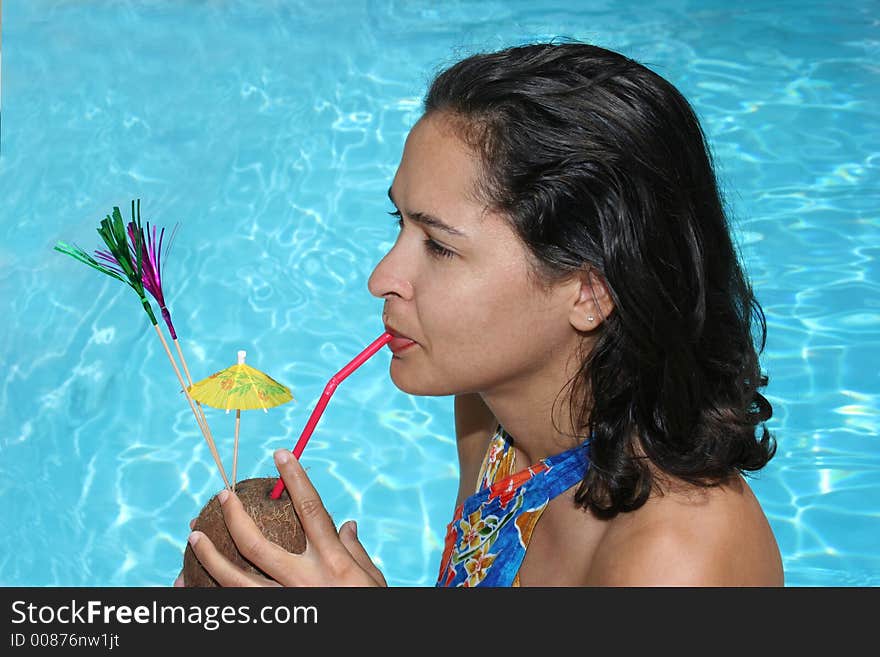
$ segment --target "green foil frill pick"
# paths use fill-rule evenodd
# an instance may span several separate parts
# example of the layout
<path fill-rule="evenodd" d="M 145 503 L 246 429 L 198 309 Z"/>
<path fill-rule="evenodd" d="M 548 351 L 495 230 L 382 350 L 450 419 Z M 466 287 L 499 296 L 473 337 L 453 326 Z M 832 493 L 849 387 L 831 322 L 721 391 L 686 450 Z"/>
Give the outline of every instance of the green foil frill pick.
<path fill-rule="evenodd" d="M 153 326 L 159 324 L 147 297 L 143 281 L 142 245 L 138 243 L 131 249 L 128 244 L 126 228 L 119 207 L 114 207 L 112 215 L 105 216 L 97 230 L 109 251 L 97 250 L 94 258 L 78 247 L 59 241 L 54 248 L 88 265 L 101 272 L 127 284 L 136 292 Z M 132 200 L 132 218 L 135 218 L 135 202 Z M 143 236 L 136 232 L 135 239 L 140 240 Z"/>
<path fill-rule="evenodd" d="M 143 281 L 143 247 L 140 243 L 143 233 L 137 232 L 133 237 L 139 242 L 129 247 L 126 226 L 118 207 L 114 207 L 112 217 L 109 215 L 102 220 L 98 232 L 107 246 L 109 253 L 96 252 L 97 256 L 109 264 L 111 260 L 107 255 L 112 256 L 124 276 L 126 281 L 138 295 L 144 309 L 154 326 L 158 323 L 147 297 Z M 132 200 L 132 221 L 135 221 L 135 202 Z M 140 223 L 138 202 L 138 224 Z"/>
<path fill-rule="evenodd" d="M 53 249 L 70 256 L 84 263 L 105 274 L 123 282 L 127 282 L 122 276 L 110 266 L 101 264 L 83 250 L 75 245 L 68 244 L 62 241 L 58 241 Z"/>

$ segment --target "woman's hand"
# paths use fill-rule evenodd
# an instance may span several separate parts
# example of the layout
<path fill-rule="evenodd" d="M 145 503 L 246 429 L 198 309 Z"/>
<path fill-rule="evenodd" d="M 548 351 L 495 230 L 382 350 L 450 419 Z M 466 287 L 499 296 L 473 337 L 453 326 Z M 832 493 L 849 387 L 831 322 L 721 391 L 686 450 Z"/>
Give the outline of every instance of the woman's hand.
<path fill-rule="evenodd" d="M 355 522 L 348 521 L 337 531 L 319 496 L 299 462 L 286 450 L 277 450 L 274 455 L 276 464 L 292 500 L 306 537 L 306 550 L 301 554 L 290 553 L 267 539 L 247 513 L 236 495 L 226 489 L 219 494 L 223 516 L 229 531 L 240 553 L 269 577 L 247 572 L 233 564 L 219 552 L 204 533 L 197 531 L 191 533 L 189 540 L 193 550 L 202 565 L 221 586 L 387 586 L 384 576 L 373 563 L 357 538 Z M 182 573 L 174 585 L 183 586 Z"/>
<path fill-rule="evenodd" d="M 174 587 L 185 587 L 183 568 L 179 573 L 173 584 Z M 192 518 L 189 524 L 190 529 L 193 530 L 196 522 L 198 518 Z"/>

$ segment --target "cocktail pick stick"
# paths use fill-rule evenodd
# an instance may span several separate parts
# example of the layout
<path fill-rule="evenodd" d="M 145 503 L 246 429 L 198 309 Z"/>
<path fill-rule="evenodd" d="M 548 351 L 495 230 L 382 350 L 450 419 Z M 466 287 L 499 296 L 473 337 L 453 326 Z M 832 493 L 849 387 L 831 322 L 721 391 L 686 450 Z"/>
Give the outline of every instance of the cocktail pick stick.
<path fill-rule="evenodd" d="M 240 409 L 236 409 L 236 417 L 235 428 L 234 445 L 233 468 L 232 489 L 234 493 L 235 490 L 236 475 L 237 465 L 237 460 L 239 440 L 239 434 L 241 413 Z"/>
<path fill-rule="evenodd" d="M 342 381 L 377 352 L 394 337 L 386 332 L 375 340 L 340 371 L 330 378 L 298 441 L 293 450 L 294 457 L 298 459 L 305 447 L 332 394 Z M 283 479 L 279 478 L 270 494 L 270 499 L 279 499 L 284 489 Z"/>
<path fill-rule="evenodd" d="M 178 341 L 175 335 L 173 342 L 175 346 L 182 364 L 188 385 L 192 387 L 193 382 L 184 357 Z M 202 407 L 198 401 L 194 400 L 202 421 L 207 427 L 207 420 Z"/>
<path fill-rule="evenodd" d="M 182 376 L 174 360 L 169 347 L 157 324 L 153 325 L 160 339 L 177 377 L 192 411 L 202 431 L 217 466 L 223 478 L 226 487 L 230 489 L 230 484 L 218 454 L 214 440 L 207 423 L 203 425 L 200 419 L 186 385 L 183 380 Z"/>
<path fill-rule="evenodd" d="M 163 318 L 174 343 L 185 372 L 188 385 L 192 386 L 193 382 L 165 301 L 162 285 L 162 251 L 165 228 L 157 232 L 157 227 L 147 222 L 145 228 L 141 220 L 138 200 L 136 217 L 132 207 L 132 218 L 127 227 L 131 256 L 142 263 L 142 280 L 143 288 L 152 295 L 158 304 Z M 208 427 L 207 419 L 200 403 L 194 399 L 201 424 Z M 177 230 L 177 224 L 172 232 L 168 247 L 169 249 Z M 209 444 L 213 451 L 217 451 L 212 439 Z"/>
<path fill-rule="evenodd" d="M 127 227 L 130 254 L 132 259 L 138 262 L 141 272 L 142 289 L 150 293 L 158 303 L 162 317 L 168 329 L 186 375 L 187 384 L 183 383 L 182 377 L 163 337 L 156 324 L 157 332 L 162 340 L 167 354 L 202 431 L 213 457 L 228 489 L 229 483 L 204 411 L 200 403 L 192 399 L 187 389 L 193 382 L 165 301 L 161 278 L 162 268 L 161 257 L 165 228 L 157 233 L 157 228 L 146 222 L 146 229 L 141 220 L 139 199 L 136 215 L 134 201 L 132 203 L 132 218 Z M 170 239 L 176 234 L 177 225 Z"/>
<path fill-rule="evenodd" d="M 158 280 L 157 268 L 160 263 L 153 257 L 159 253 L 147 248 L 147 237 L 144 232 L 140 216 L 140 203 L 138 198 L 136 213 L 135 200 L 131 204 L 131 220 L 126 228 L 124 224 L 119 209 L 115 207 L 112 220 L 109 216 L 102 221 L 99 232 L 108 248 L 110 253 L 97 251 L 96 255 L 111 267 L 115 264 L 119 270 L 128 280 L 130 286 L 136 291 L 158 335 L 203 435 L 227 487 L 229 483 L 204 413 L 199 414 L 194 405 L 165 339 L 158 326 L 158 322 L 146 297 L 148 291 L 155 296 L 156 290 L 152 283 L 154 279 Z M 163 316 L 170 325 L 170 317 L 164 307 L 164 299 L 160 291 L 158 299 L 163 307 Z M 177 338 L 172 324 L 169 329 L 173 338 Z"/>

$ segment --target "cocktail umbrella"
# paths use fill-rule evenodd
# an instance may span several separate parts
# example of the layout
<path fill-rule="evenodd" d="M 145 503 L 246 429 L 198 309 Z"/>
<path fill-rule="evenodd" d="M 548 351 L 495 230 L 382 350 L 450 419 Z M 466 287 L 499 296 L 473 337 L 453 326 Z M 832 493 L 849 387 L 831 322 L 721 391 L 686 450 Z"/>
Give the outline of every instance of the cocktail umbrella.
<path fill-rule="evenodd" d="M 88 265 L 101 272 L 129 285 L 137 294 L 162 344 L 192 411 L 207 443 L 227 487 L 229 483 L 218 454 L 209 428 L 203 414 L 200 416 L 187 391 L 187 386 L 184 382 L 146 296 L 143 279 L 144 273 L 144 238 L 139 215 L 139 200 L 137 218 L 135 214 L 135 202 L 132 200 L 132 221 L 138 230 L 133 231 L 132 238 L 135 244 L 129 246 L 125 227 L 119 208 L 114 207 L 112 216 L 108 215 L 101 222 L 98 232 L 109 251 L 96 251 L 97 260 L 75 245 L 70 245 L 60 241 L 53 248 Z"/>
<path fill-rule="evenodd" d="M 232 487 L 235 491 L 241 410 L 263 409 L 266 413 L 268 408 L 283 404 L 293 399 L 290 389 L 257 369 L 245 364 L 246 352 L 240 349 L 237 355 L 237 363 L 206 378 L 192 385 L 188 390 L 191 396 L 202 403 L 217 408 L 236 411 Z"/>

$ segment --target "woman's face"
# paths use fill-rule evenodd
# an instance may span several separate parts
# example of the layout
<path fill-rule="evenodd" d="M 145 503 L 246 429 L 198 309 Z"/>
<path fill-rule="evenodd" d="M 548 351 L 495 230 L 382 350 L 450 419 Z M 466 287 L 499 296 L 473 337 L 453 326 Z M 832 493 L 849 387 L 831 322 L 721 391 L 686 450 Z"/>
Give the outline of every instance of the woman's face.
<path fill-rule="evenodd" d="M 409 394 L 438 396 L 496 390 L 501 392 L 558 364 L 561 352 L 573 345 L 577 333 L 568 320 L 571 304 L 576 300 L 580 285 L 561 285 L 549 293 L 538 290 L 528 278 L 526 250 L 502 216 L 487 211 L 474 195 L 480 167 L 478 157 L 457 137 L 444 116 L 427 115 L 410 132 L 390 192 L 404 224 L 393 247 L 372 272 L 368 285 L 371 294 L 385 299 L 383 320 L 388 327 L 418 343 L 393 356 L 390 373 L 396 386 Z M 456 235 L 417 220 L 427 214 L 461 234 Z M 452 255 L 435 252 L 437 247 L 448 250 Z"/>

